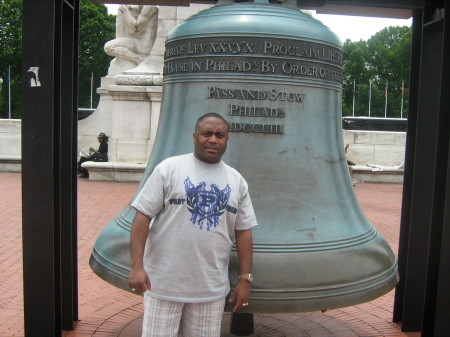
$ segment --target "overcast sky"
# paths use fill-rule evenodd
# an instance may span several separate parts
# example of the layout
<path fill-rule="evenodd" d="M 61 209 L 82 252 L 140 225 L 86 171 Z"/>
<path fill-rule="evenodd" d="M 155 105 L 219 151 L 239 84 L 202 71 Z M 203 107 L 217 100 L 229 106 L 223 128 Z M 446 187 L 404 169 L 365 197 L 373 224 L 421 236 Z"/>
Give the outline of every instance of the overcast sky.
<path fill-rule="evenodd" d="M 316 14 L 313 10 L 313 16 L 329 27 L 332 31 L 338 35 L 343 43 L 347 38 L 353 41 L 366 40 L 382 29 L 389 26 L 411 26 L 412 20 L 392 19 L 383 18 L 363 17 L 338 15 Z M 117 14 L 118 5 L 107 4 L 109 14 Z"/>
<path fill-rule="evenodd" d="M 366 40 L 384 28 L 390 26 L 411 26 L 412 22 L 412 19 L 405 20 L 401 19 L 376 18 L 372 17 L 364 17 L 340 15 L 318 14 L 313 13 L 313 16 L 327 26 L 342 39 L 343 43 L 347 38 L 353 41 Z"/>

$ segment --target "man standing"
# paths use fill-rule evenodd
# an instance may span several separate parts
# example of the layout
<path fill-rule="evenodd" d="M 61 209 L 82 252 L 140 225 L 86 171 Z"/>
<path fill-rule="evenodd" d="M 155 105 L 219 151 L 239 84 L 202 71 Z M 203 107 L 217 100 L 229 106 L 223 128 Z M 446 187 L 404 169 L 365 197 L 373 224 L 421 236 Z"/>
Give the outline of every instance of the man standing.
<path fill-rule="evenodd" d="M 234 237 L 236 238 L 240 270 L 240 280 L 230 298 L 230 302 L 236 301 L 234 312 L 249 304 L 252 258 L 252 229 L 257 223 L 246 182 L 237 171 L 224 163 L 221 158 L 227 148 L 228 124 L 219 114 L 209 113 L 200 117 L 197 121 L 194 134 L 194 153 L 169 158 L 157 165 L 131 206 L 138 210 L 131 229 L 131 268 L 129 284 L 133 291 L 144 294 L 144 319 L 142 336 L 160 337 L 219 337 L 225 301 L 230 289 L 228 277 L 228 263 Z"/>

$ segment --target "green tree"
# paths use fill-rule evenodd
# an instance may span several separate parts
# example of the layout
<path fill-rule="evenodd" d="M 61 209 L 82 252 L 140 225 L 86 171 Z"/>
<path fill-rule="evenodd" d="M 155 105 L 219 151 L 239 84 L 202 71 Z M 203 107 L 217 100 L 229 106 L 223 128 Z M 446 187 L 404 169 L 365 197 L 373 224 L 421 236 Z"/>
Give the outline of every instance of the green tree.
<path fill-rule="evenodd" d="M 104 44 L 115 37 L 115 16 L 107 14 L 107 8 L 102 4 L 94 4 L 87 0 L 80 0 L 79 70 L 79 97 L 78 101 L 80 107 L 90 107 L 90 85 L 91 73 L 94 77 L 93 106 L 97 106 L 99 97 L 94 90 L 100 86 L 100 77 L 105 76 L 111 59 L 103 50 Z M 0 93 L 0 118 L 8 118 L 8 66 L 11 70 L 11 118 L 21 118 L 21 111 L 20 107 L 21 99 L 20 91 L 21 87 L 22 31 L 22 0 L 0 0 L 0 76 L 3 80 L 2 89 Z"/>
<path fill-rule="evenodd" d="M 411 27 L 401 27 L 397 26 L 386 28 L 377 33 L 367 41 L 352 42 L 348 40 L 344 43 L 343 90 L 343 115 L 351 115 L 353 107 L 353 82 L 357 82 L 357 88 L 355 92 L 355 116 L 367 116 L 369 109 L 369 96 L 371 91 L 371 116 L 384 117 L 386 100 L 385 91 L 387 85 L 387 117 L 400 117 L 401 112 L 402 86 L 404 82 L 404 117 L 407 115 L 410 61 L 411 35 Z"/>
<path fill-rule="evenodd" d="M 344 60 L 343 79 L 343 115 L 351 115 L 353 111 L 353 102 L 354 88 L 356 94 L 357 102 L 362 102 L 358 95 L 363 92 L 361 86 L 361 84 L 368 82 L 370 78 L 370 74 L 367 68 L 367 63 L 368 53 L 366 41 L 361 40 L 357 42 L 352 42 L 348 39 L 344 42 L 343 55 Z M 355 107 L 355 111 L 360 111 L 360 110 Z"/>
<path fill-rule="evenodd" d="M 93 107 L 97 107 L 99 97 L 95 90 L 100 86 L 100 78 L 106 75 L 110 62 L 112 58 L 104 52 L 104 43 L 115 38 L 115 16 L 107 14 L 107 8 L 102 4 L 95 4 L 88 0 L 80 0 L 80 31 L 79 54 L 79 62 L 78 107 L 90 107 L 91 78 L 92 74 L 94 79 L 93 88 Z"/>
<path fill-rule="evenodd" d="M 0 118 L 8 118 L 8 69 L 10 69 L 11 87 L 11 118 L 20 118 L 20 87 L 22 48 L 22 0 L 0 0 L 0 76 L 3 80 L 0 96 Z"/>
<path fill-rule="evenodd" d="M 368 49 L 371 56 L 369 63 L 373 69 L 373 73 L 378 75 L 374 79 L 383 90 L 382 101 L 384 107 L 386 99 L 385 92 L 387 86 L 387 113 L 388 117 L 400 117 L 402 92 L 402 83 L 405 83 L 405 87 L 409 88 L 410 55 L 412 32 L 411 28 L 406 26 L 402 27 L 397 26 L 395 27 L 388 27 L 383 29 L 368 40 Z M 405 94 L 405 102 L 407 103 L 407 95 Z"/>

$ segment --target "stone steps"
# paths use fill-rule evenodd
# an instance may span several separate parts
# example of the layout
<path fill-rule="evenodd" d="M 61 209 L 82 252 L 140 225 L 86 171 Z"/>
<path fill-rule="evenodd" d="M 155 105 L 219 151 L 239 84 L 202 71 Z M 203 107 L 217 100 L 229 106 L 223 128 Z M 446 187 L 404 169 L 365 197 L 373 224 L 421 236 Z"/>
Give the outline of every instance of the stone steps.
<path fill-rule="evenodd" d="M 89 179 L 95 181 L 141 181 L 147 164 L 142 163 L 119 162 L 86 162 L 81 165 L 89 171 Z M 367 165 L 348 166 L 351 174 L 352 181 L 359 182 L 372 182 L 395 183 L 402 183 L 404 171 L 403 167 L 395 166 Z M 0 156 L 0 172 L 21 172 L 21 157 L 12 155 L 5 156 Z"/>
<path fill-rule="evenodd" d="M 403 183 L 404 168 L 401 166 L 389 166 L 373 165 L 367 164 L 369 165 L 360 165 L 348 166 L 351 174 L 352 181 L 361 182 L 372 182 L 395 183 Z"/>
<path fill-rule="evenodd" d="M 21 172 L 21 156 L 19 155 L 0 155 L 0 172 Z"/>
<path fill-rule="evenodd" d="M 98 181 L 120 181 L 125 182 L 136 181 L 140 181 L 144 173 L 147 164 L 140 163 L 122 162 L 95 162 L 89 161 L 81 164 L 82 167 L 88 170 L 89 174 L 89 180 Z"/>
<path fill-rule="evenodd" d="M 89 171 L 89 179 L 99 181 L 140 181 L 144 173 L 147 164 L 139 163 L 113 162 L 85 162 L 81 165 Z M 359 182 L 372 182 L 395 183 L 402 183 L 404 170 L 403 167 L 395 166 L 367 165 L 348 166 L 351 174 L 352 181 Z"/>

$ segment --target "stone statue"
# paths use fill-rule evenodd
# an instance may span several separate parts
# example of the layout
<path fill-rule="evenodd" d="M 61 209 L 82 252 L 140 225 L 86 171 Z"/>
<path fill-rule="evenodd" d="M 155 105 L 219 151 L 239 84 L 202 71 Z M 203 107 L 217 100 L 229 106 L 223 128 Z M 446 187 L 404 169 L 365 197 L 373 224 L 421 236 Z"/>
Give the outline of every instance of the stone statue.
<path fill-rule="evenodd" d="M 108 72 L 108 76 L 114 76 L 137 67 L 148 57 L 154 44 L 157 32 L 158 16 L 158 6 L 128 5 L 120 5 L 116 20 L 116 38 L 106 43 L 104 49 L 107 54 L 115 57 L 111 62 Z"/>

